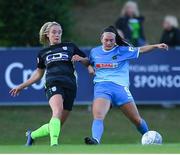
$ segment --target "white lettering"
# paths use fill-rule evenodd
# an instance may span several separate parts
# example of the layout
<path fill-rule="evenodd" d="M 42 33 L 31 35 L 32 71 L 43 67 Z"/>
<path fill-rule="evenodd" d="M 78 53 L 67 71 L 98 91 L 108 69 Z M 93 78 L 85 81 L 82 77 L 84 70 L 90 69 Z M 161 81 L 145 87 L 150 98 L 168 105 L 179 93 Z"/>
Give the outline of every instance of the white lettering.
<path fill-rule="evenodd" d="M 18 75 L 21 77 L 22 75 L 22 82 L 24 82 L 28 79 L 29 79 L 33 72 L 33 71 L 29 69 L 25 70 L 25 69 L 23 70 L 24 67 L 22 63 L 17 62 L 13 62 L 15 63 L 10 64 L 7 68 L 5 72 L 5 80 L 9 88 L 10 87 L 11 89 L 18 86 L 20 84 L 17 84 L 13 83 L 12 78 L 10 77 L 14 76 L 12 74 L 13 69 L 18 69 L 22 70 L 22 74 Z M 44 79 L 42 78 L 39 84 L 35 83 L 31 86 L 35 89 L 38 90 L 43 88 L 44 83 Z M 17 76 L 16 74 L 15 76 Z"/>
<path fill-rule="evenodd" d="M 21 63 L 15 62 L 11 64 L 10 64 L 7 68 L 5 72 L 5 80 L 7 84 L 10 88 L 14 88 L 15 87 L 19 85 L 14 84 L 11 79 L 11 73 L 14 68 L 17 68 L 22 69 L 23 67 L 23 65 Z"/>
<path fill-rule="evenodd" d="M 180 86 L 180 76 L 176 75 L 173 80 L 173 82 L 175 86 L 175 87 L 179 88 Z"/>
<path fill-rule="evenodd" d="M 148 75 L 150 76 L 144 75 L 137 75 L 135 76 L 134 77 L 134 87 L 139 88 L 148 87 L 153 88 L 157 88 L 155 87 L 159 88 L 161 87 L 166 88 L 170 88 L 174 87 L 176 88 L 180 88 L 180 75 L 174 75 L 176 76 L 168 75 L 164 76 L 166 75 L 160 76 L 159 74 L 158 76 L 154 75 Z"/>
<path fill-rule="evenodd" d="M 43 88 L 44 86 L 45 81 L 45 77 L 43 75 L 42 79 L 41 79 L 39 84 L 35 83 L 32 85 L 33 88 L 37 90 L 39 90 Z"/>
<path fill-rule="evenodd" d="M 156 77 L 152 75 L 148 77 L 150 78 L 147 79 L 147 83 L 150 88 L 152 88 L 156 87 Z"/>
<path fill-rule="evenodd" d="M 149 73 L 164 72 L 170 72 L 170 65 L 161 65 L 154 64 L 150 65 L 130 65 L 129 69 L 131 73 L 132 72 L 135 72 L 138 73 L 136 72 L 141 73 L 139 72 L 145 73 Z"/>

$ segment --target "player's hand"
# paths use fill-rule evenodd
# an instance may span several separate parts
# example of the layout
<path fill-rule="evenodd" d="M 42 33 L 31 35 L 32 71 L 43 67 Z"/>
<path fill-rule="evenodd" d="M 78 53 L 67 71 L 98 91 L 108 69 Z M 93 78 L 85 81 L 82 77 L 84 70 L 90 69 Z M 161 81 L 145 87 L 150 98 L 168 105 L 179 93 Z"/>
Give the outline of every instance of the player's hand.
<path fill-rule="evenodd" d="M 90 64 L 88 67 L 88 71 L 90 75 L 95 75 L 95 72 L 92 66 Z"/>
<path fill-rule="evenodd" d="M 162 44 L 157 44 L 157 48 L 162 49 L 168 50 L 168 45 L 164 43 L 160 43 Z"/>
<path fill-rule="evenodd" d="M 11 96 L 15 97 L 19 95 L 20 91 L 22 91 L 23 88 L 21 86 L 17 86 L 17 87 L 10 90 L 9 92 Z"/>
<path fill-rule="evenodd" d="M 78 55 L 74 55 L 71 60 L 71 61 L 76 62 L 82 61 L 83 59 L 84 58 Z"/>

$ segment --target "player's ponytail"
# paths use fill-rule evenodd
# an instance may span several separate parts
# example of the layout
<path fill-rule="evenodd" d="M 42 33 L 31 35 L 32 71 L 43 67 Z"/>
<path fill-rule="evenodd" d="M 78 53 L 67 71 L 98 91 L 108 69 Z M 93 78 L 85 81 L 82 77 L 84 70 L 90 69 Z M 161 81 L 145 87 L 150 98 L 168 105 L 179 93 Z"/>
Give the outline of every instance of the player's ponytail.
<path fill-rule="evenodd" d="M 130 44 L 121 37 L 114 26 L 109 26 L 103 30 L 102 34 L 105 32 L 111 32 L 115 34 L 116 35 L 116 39 L 115 37 L 116 41 L 116 44 L 120 46 L 132 46 Z"/>

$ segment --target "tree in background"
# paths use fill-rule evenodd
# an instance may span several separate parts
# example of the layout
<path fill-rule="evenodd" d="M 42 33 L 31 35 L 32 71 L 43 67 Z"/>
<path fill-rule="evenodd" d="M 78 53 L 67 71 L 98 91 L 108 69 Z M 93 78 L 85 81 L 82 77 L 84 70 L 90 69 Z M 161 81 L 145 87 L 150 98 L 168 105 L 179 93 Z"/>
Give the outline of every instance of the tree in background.
<path fill-rule="evenodd" d="M 55 21 L 59 22 L 62 26 L 64 31 L 63 34 L 63 38 L 66 39 L 70 36 L 70 28 L 72 24 L 70 16 L 71 0 L 18 0 L 14 1 L 10 0 L 6 0 L 4 1 L 0 1 L 0 46 L 35 46 L 39 45 L 39 38 L 38 36 L 40 28 L 42 24 L 48 21 Z"/>

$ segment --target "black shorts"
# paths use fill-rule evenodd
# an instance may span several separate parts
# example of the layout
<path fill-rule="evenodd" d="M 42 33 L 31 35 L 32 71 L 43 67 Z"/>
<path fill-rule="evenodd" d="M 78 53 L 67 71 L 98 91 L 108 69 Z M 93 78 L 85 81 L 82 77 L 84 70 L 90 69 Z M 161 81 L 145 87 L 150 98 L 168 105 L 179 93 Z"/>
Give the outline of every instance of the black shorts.
<path fill-rule="evenodd" d="M 56 94 L 61 94 L 63 98 L 64 102 L 63 103 L 63 108 L 66 110 L 71 111 L 73 106 L 74 100 L 76 96 L 76 91 L 77 91 L 76 87 L 72 87 L 71 89 L 63 87 L 60 85 L 52 85 L 54 86 L 50 86 L 45 89 L 46 96 L 48 100 L 49 101 L 52 96 Z"/>

